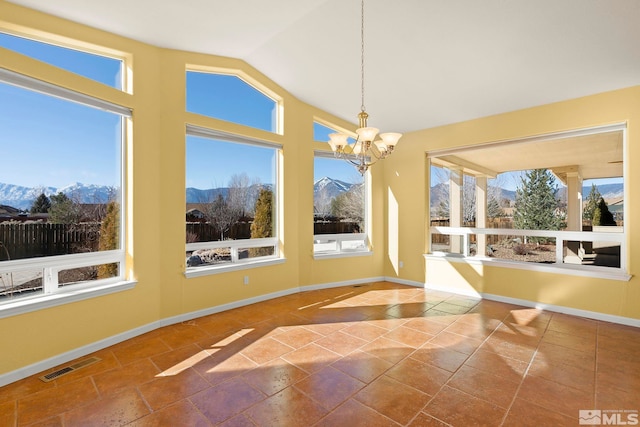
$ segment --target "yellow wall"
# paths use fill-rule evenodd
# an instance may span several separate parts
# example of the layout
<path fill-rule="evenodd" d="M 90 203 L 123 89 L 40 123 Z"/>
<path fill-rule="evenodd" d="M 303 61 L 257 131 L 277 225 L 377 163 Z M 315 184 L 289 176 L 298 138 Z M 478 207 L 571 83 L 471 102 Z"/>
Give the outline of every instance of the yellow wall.
<path fill-rule="evenodd" d="M 131 290 L 2 319 L 0 323 L 4 342 L 0 359 L 0 375 L 160 320 L 245 299 L 306 286 L 382 276 L 383 236 L 383 202 L 377 193 L 372 214 L 374 219 L 373 238 L 374 255 L 344 259 L 313 260 L 313 150 L 328 148 L 327 144 L 313 142 L 313 121 L 316 116 L 349 129 L 353 125 L 301 102 L 259 72 L 240 60 L 161 49 L 130 40 L 0 1 L 0 29 L 42 35 L 57 35 L 116 50 L 132 57 L 133 89 L 131 95 L 0 48 L 0 66 L 126 106 L 133 108 L 133 139 L 130 146 L 130 228 L 129 265 L 138 284 Z M 185 191 L 185 123 L 190 123 L 277 142 L 283 145 L 283 181 L 284 220 L 282 248 L 286 261 L 282 264 L 188 279 L 184 277 L 185 263 Z M 284 99 L 284 131 L 281 135 L 185 113 L 185 71 L 187 64 L 240 70 Z M 373 171 L 372 180 L 379 188 L 382 171 Z M 243 285 L 244 275 L 250 275 L 250 285 Z"/>
<path fill-rule="evenodd" d="M 399 207 L 400 223 L 389 220 L 387 227 L 399 229 L 398 250 L 390 250 L 404 260 L 404 268 L 397 272 L 390 260 L 386 258 L 385 275 L 422 283 L 445 285 L 460 291 L 473 291 L 619 316 L 640 319 L 640 279 L 636 276 L 640 267 L 640 229 L 635 225 L 640 223 L 640 170 L 630 166 L 640 164 L 640 86 L 624 89 L 450 125 L 414 132 L 404 136 L 394 155 L 385 161 L 385 179 L 388 194 L 393 195 Z M 628 272 L 635 276 L 629 281 L 609 280 L 531 271 L 425 259 L 428 205 L 428 176 L 425 156 L 427 151 L 467 146 L 623 122 L 627 123 L 627 141 L 625 157 L 625 203 L 627 210 L 624 227 L 628 234 Z M 390 198 L 389 211 L 396 203 Z M 388 212 L 389 218 L 393 218 L 393 212 Z"/>

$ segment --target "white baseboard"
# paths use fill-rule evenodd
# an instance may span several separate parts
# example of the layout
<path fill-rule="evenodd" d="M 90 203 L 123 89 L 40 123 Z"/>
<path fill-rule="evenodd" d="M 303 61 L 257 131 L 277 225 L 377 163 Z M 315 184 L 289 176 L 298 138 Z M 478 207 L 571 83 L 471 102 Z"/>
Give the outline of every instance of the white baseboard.
<path fill-rule="evenodd" d="M 385 277 L 381 276 L 377 277 L 374 277 L 359 279 L 350 280 L 344 281 L 323 283 L 314 285 L 302 286 L 299 288 L 301 292 L 317 290 L 333 288 L 337 287 L 357 285 L 374 282 L 378 282 L 385 281 Z"/>
<path fill-rule="evenodd" d="M 388 277 L 384 277 L 384 281 L 410 286 L 423 288 L 425 287 L 423 282 L 413 281 L 402 279 L 396 277 L 392 277 L 386 276 Z"/>

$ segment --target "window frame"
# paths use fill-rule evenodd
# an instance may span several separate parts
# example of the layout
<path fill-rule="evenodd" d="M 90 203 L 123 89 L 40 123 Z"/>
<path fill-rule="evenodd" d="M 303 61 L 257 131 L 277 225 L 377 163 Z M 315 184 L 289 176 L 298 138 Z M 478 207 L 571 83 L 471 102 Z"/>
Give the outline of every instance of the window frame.
<path fill-rule="evenodd" d="M 481 146 L 467 146 L 456 149 L 435 150 L 426 153 L 426 166 L 429 200 L 426 204 L 426 250 L 424 256 L 426 260 L 444 260 L 449 261 L 534 271 L 539 271 L 616 280 L 628 281 L 631 277 L 628 271 L 628 225 L 620 232 L 599 232 L 507 229 L 497 229 L 470 227 L 453 227 L 431 226 L 430 191 L 432 158 L 448 155 L 453 155 L 457 152 L 481 148 Z M 489 258 L 479 253 L 473 257 L 469 253 L 469 239 L 471 234 L 480 235 L 510 235 L 548 237 L 556 239 L 556 262 L 552 264 L 540 264 L 523 261 L 514 261 Z M 606 241 L 620 244 L 620 267 L 608 267 L 562 263 L 564 243 L 569 241 Z M 511 140 L 482 144 L 486 147 L 503 145 L 540 142 L 555 138 L 589 135 L 611 132 L 622 132 L 623 160 L 627 159 L 627 123 L 614 123 L 614 124 L 554 133 Z M 462 253 L 453 253 L 432 250 L 432 234 L 455 236 L 462 240 Z M 628 199 L 628 182 L 624 187 L 625 199 Z M 628 219 L 628 208 L 625 203 L 623 216 Z M 623 183 L 625 178 L 623 169 Z"/>
<path fill-rule="evenodd" d="M 119 85 L 112 85 L 52 63 L 35 58 L 34 59 L 50 66 L 58 68 L 81 78 L 85 78 L 120 92 L 131 94 L 133 93 L 132 82 L 132 68 L 131 70 L 132 55 L 118 50 L 86 42 L 76 40 L 50 33 L 45 34 L 39 33 L 36 35 L 33 31 L 20 28 L 16 32 L 15 28 L 3 26 L 0 21 L 0 32 L 10 36 L 24 39 L 33 42 L 54 47 L 76 51 L 85 54 L 92 55 L 114 60 L 120 62 L 120 71 Z M 28 57 L 33 58 L 28 54 L 0 46 L 0 49 L 6 49 Z"/>
<path fill-rule="evenodd" d="M 345 257 L 368 256 L 373 254 L 371 239 L 371 209 L 370 205 L 371 199 L 371 174 L 368 170 L 363 177 L 364 192 L 363 209 L 364 207 L 363 218 L 363 228 L 364 232 L 360 233 L 315 234 L 313 236 L 313 253 L 314 259 L 341 258 Z M 345 162 L 344 158 L 352 157 L 347 155 L 342 158 L 336 158 L 333 152 L 322 150 L 314 150 L 314 166 L 316 158 L 321 158 Z M 336 250 L 316 251 L 314 245 L 323 241 L 330 242 L 335 241 L 336 246 Z M 362 241 L 366 249 L 356 250 L 342 247 L 345 242 L 350 242 L 353 241 Z"/>
<path fill-rule="evenodd" d="M 206 114 L 200 112 L 190 111 L 187 107 L 188 96 L 187 89 L 185 89 L 185 111 L 189 114 L 194 114 L 244 127 L 261 132 L 265 132 L 276 135 L 283 135 L 284 131 L 284 117 L 283 98 L 273 91 L 261 84 L 255 79 L 241 70 L 202 66 L 191 64 L 187 64 L 184 76 L 186 85 L 188 73 L 212 74 L 224 76 L 235 77 L 254 90 L 274 102 L 274 108 L 272 120 L 273 129 L 269 130 L 260 128 L 255 126 Z"/>
<path fill-rule="evenodd" d="M 229 248 L 231 253 L 231 262 L 222 264 L 197 267 L 188 267 L 185 261 L 184 274 L 186 278 L 198 277 L 226 272 L 282 263 L 285 262 L 280 250 L 281 232 L 281 214 L 282 210 L 280 204 L 281 196 L 282 144 L 272 142 L 191 124 L 186 124 L 185 139 L 185 150 L 187 142 L 186 138 L 190 136 L 257 147 L 275 149 L 275 164 L 273 189 L 274 193 L 273 205 L 274 213 L 274 236 L 269 238 L 243 239 L 205 242 L 185 243 L 185 253 L 199 249 Z M 258 247 L 273 247 L 273 255 L 244 259 L 239 258 L 237 252 L 239 248 L 255 248 Z M 182 231 L 186 233 L 186 228 Z"/>
<path fill-rule="evenodd" d="M 121 116 L 120 159 L 120 189 L 118 201 L 120 206 L 120 225 L 119 230 L 120 248 L 115 250 L 60 255 L 3 261 L 0 265 L 0 274 L 38 270 L 42 270 L 43 293 L 21 297 L 0 302 L 0 318 L 6 317 L 40 309 L 132 288 L 136 282 L 126 278 L 126 234 L 127 212 L 125 203 L 126 199 L 126 156 L 128 143 L 127 138 L 131 124 L 132 112 L 130 108 L 116 104 L 60 86 L 45 82 L 23 74 L 0 68 L 0 82 L 45 95 L 55 97 L 88 107 L 104 110 Z M 58 284 L 58 271 L 111 263 L 118 263 L 118 275 L 109 278 L 69 284 Z"/>

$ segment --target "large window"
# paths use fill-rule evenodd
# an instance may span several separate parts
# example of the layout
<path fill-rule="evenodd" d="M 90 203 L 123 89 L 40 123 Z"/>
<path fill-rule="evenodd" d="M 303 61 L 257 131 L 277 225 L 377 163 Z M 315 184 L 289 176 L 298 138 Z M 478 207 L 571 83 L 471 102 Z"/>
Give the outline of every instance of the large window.
<path fill-rule="evenodd" d="M 326 152 L 316 152 L 314 162 L 314 252 L 316 256 L 332 256 L 345 254 L 366 253 L 369 249 L 369 243 L 367 231 L 367 179 L 359 174 L 354 166 L 342 159 L 335 159 L 332 153 Z"/>
<path fill-rule="evenodd" d="M 94 54 L 12 35 L 0 32 L 0 46 L 29 56 L 33 58 L 47 63 L 118 89 L 122 90 L 124 85 L 124 62 L 120 59 Z"/>
<path fill-rule="evenodd" d="M 481 257 L 484 262 L 499 262 L 504 265 L 527 264 L 527 268 L 560 267 L 567 271 L 586 271 L 606 277 L 618 275 L 626 279 L 626 252 L 624 230 L 624 189 L 623 162 L 625 126 L 621 124 L 599 128 L 572 131 L 564 133 L 486 145 L 481 147 L 430 153 L 430 253 L 448 256 Z"/>
<path fill-rule="evenodd" d="M 186 257 L 187 275 L 196 275 L 217 270 L 242 267 L 278 258 L 278 180 L 278 162 L 280 147 L 275 144 L 188 125 L 186 141 Z"/>
<path fill-rule="evenodd" d="M 131 112 L 126 108 L 5 70 L 0 69 L 0 149 L 3 161 L 0 170 L 0 305 L 23 298 L 46 296 L 122 281 L 124 274 L 122 179 L 123 175 L 122 160 L 125 125 Z"/>

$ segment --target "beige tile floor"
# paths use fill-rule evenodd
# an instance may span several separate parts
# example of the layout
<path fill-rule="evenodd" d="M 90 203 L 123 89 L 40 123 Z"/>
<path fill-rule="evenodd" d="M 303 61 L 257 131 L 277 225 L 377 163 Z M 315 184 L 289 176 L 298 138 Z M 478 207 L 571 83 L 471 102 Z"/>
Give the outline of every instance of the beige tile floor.
<path fill-rule="evenodd" d="M 374 283 L 362 286 L 337 288 L 296 294 L 158 329 L 93 354 L 102 360 L 45 384 L 34 376 L 0 388 L 0 426 L 28 425 L 47 426 L 337 426 L 472 426 L 579 426 L 579 410 L 640 410 L 640 329 L 446 293 L 387 283 Z"/>

